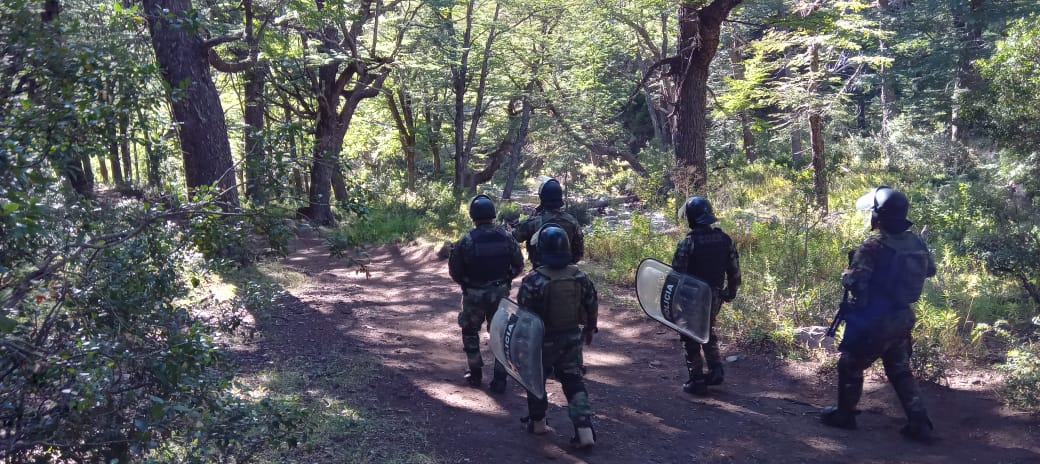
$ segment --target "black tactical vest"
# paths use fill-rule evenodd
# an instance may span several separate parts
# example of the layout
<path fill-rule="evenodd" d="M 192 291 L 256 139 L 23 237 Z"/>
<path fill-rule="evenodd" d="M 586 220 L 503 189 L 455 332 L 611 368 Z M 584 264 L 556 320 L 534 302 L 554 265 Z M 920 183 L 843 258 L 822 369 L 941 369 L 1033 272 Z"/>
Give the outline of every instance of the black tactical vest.
<path fill-rule="evenodd" d="M 727 263 L 731 246 L 731 239 L 718 228 L 696 229 L 687 234 L 687 246 L 688 262 L 687 269 L 681 271 L 694 276 L 709 284 L 713 288 L 722 288 L 724 282 Z"/>
<path fill-rule="evenodd" d="M 479 227 L 470 232 L 472 240 L 472 248 L 465 258 L 467 277 L 471 285 L 479 287 L 494 282 L 501 282 L 508 281 L 510 277 L 510 267 L 513 253 L 511 246 L 512 238 L 503 231 L 496 228 L 483 228 Z"/>

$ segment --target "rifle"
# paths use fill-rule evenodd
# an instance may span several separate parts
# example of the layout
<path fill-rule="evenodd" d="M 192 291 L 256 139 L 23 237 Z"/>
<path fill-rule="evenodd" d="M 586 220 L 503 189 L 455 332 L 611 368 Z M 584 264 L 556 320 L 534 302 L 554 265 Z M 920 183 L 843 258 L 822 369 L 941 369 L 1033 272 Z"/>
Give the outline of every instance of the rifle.
<path fill-rule="evenodd" d="M 842 301 L 839 306 L 839 308 L 825 334 L 828 337 L 834 338 L 836 334 L 836 331 L 841 322 L 845 320 L 845 316 L 851 309 L 851 304 L 849 301 L 849 290 L 845 289 Z"/>
<path fill-rule="evenodd" d="M 834 338 L 836 334 L 836 331 L 841 322 L 844 321 L 845 317 L 852 309 L 852 305 L 849 299 L 850 291 L 846 288 L 844 291 L 843 298 L 835 315 L 825 335 L 828 337 Z M 848 252 L 848 267 L 851 267 L 855 249 Z"/>

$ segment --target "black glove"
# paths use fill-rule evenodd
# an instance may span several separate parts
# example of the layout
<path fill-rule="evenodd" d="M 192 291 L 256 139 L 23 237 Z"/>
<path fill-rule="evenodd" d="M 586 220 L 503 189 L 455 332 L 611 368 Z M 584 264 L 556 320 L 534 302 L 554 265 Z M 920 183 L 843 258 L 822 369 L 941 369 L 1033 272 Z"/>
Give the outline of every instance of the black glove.
<path fill-rule="evenodd" d="M 724 302 L 730 302 L 734 300 L 736 296 L 736 289 L 732 287 L 728 287 L 722 291 L 721 297 Z"/>

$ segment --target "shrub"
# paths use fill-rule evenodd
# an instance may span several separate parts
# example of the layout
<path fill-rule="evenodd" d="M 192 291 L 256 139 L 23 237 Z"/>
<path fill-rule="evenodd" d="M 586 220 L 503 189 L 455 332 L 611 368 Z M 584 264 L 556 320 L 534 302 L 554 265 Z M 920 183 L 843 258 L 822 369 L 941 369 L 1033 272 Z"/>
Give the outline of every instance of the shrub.
<path fill-rule="evenodd" d="M 1010 351 L 1007 354 L 1007 362 L 1000 368 L 1006 375 L 1004 389 L 1004 398 L 1009 405 L 1032 410 L 1040 410 L 1040 344 L 1034 343 L 1028 343 Z"/>

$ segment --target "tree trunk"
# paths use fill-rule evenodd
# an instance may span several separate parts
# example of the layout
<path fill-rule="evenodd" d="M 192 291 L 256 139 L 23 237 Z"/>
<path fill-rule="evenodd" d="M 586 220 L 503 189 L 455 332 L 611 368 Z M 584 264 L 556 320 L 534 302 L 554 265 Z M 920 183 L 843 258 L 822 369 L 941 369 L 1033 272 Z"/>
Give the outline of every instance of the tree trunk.
<path fill-rule="evenodd" d="M 88 153 L 84 153 L 80 155 L 81 168 L 85 185 L 83 190 L 77 189 L 79 192 L 86 191 L 92 194 L 94 189 L 95 180 L 92 168 L 92 164 Z"/>
<path fill-rule="evenodd" d="M 960 116 L 961 101 L 966 93 L 976 89 L 981 85 L 982 79 L 972 63 L 979 58 L 982 47 L 982 35 L 984 21 L 982 17 L 984 0 L 969 0 L 966 8 L 959 5 L 954 7 L 954 28 L 962 34 L 959 47 L 951 110 L 951 136 L 952 140 L 963 142 L 966 135 Z"/>
<path fill-rule="evenodd" d="M 813 171 L 814 194 L 817 207 L 825 214 L 828 210 L 828 190 L 823 136 L 822 131 L 822 117 L 820 109 L 811 106 L 809 115 L 810 139 L 812 154 L 811 160 Z M 810 47 L 810 68 L 815 80 L 820 71 L 818 45 L 814 42 Z M 816 91 L 817 84 L 815 81 L 811 86 L 812 92 Z"/>
<path fill-rule="evenodd" d="M 264 91 L 267 75 L 267 63 L 258 61 L 254 66 L 246 70 L 244 76 L 245 81 L 244 90 L 245 107 L 243 117 L 245 125 L 244 132 L 244 142 L 246 163 L 246 193 L 253 205 L 265 205 L 267 201 L 266 184 L 270 178 L 266 151 L 264 147 L 264 116 L 266 109 L 266 103 L 264 99 Z"/>
<path fill-rule="evenodd" d="M 99 154 L 98 167 L 102 178 L 102 182 L 106 184 L 110 184 L 109 174 L 107 165 L 103 156 Z"/>
<path fill-rule="evenodd" d="M 443 170 L 441 154 L 441 132 L 442 122 L 440 114 L 432 112 L 429 108 L 424 109 L 425 115 L 429 128 L 428 145 L 433 158 L 433 172 L 435 177 L 439 177 Z"/>
<path fill-rule="evenodd" d="M 393 117 L 398 134 L 398 138 L 404 157 L 406 168 L 406 180 L 408 189 L 414 190 L 417 176 L 416 167 L 416 145 L 417 141 L 413 106 L 411 105 L 410 98 L 403 89 L 399 88 L 396 92 L 386 94 L 387 103 Z"/>
<path fill-rule="evenodd" d="M 161 152 L 155 149 L 150 131 L 151 129 L 148 120 L 146 119 L 142 110 L 139 107 L 137 113 L 139 127 L 145 136 L 144 147 L 146 155 L 146 160 L 147 182 L 150 187 L 158 188 L 160 183 Z"/>
<path fill-rule="evenodd" d="M 224 114 L 217 90 L 211 77 L 207 46 L 192 28 L 181 26 L 192 9 L 191 0 L 142 0 L 157 60 L 167 87 L 178 131 L 187 187 L 192 191 L 200 187 L 215 184 L 222 193 L 221 198 L 227 206 L 238 206 L 238 196 L 234 187 L 235 177 Z"/>
<path fill-rule="evenodd" d="M 106 127 L 105 131 L 108 143 L 109 161 L 111 164 L 111 169 L 113 181 L 117 187 L 121 187 L 125 186 L 125 181 L 121 166 L 119 152 L 118 130 L 114 121 L 114 114 L 106 120 Z"/>
<path fill-rule="evenodd" d="M 672 66 L 671 73 L 677 81 L 678 99 L 673 120 L 673 134 L 676 162 L 675 175 L 677 186 L 682 185 L 684 194 L 702 190 L 707 181 L 706 145 L 707 127 L 707 84 L 710 64 L 716 53 L 719 44 L 721 25 L 731 10 L 742 0 L 714 0 L 708 5 L 699 9 L 694 2 L 684 1 L 679 6 L 678 56 Z"/>
<path fill-rule="evenodd" d="M 748 110 L 741 110 L 738 115 L 741 125 L 743 147 L 746 159 L 749 164 L 755 162 L 757 158 L 755 147 L 755 138 L 750 123 L 750 116 Z M 743 51 L 744 45 L 737 33 L 733 33 L 732 44 L 729 51 L 729 55 L 733 70 L 733 79 L 742 81 L 745 77 L 745 69 L 743 63 Z"/>
<path fill-rule="evenodd" d="M 502 199 L 510 199 L 518 172 L 523 148 L 526 144 L 526 139 L 529 129 L 529 124 L 533 107 L 531 103 L 529 93 L 535 88 L 533 84 L 528 86 L 528 91 L 522 99 L 522 104 L 520 124 L 515 141 L 510 154 L 506 181 L 502 195 Z"/>
<path fill-rule="evenodd" d="M 118 112 L 117 120 L 119 135 L 118 134 L 119 145 L 119 151 L 121 156 L 123 169 L 124 184 L 128 186 L 132 184 L 134 167 L 131 157 L 130 148 L 129 123 L 129 115 L 125 108 L 121 108 L 117 110 Z"/>
<path fill-rule="evenodd" d="M 803 163 L 803 155 L 804 151 L 803 142 L 804 132 L 800 124 L 795 120 L 791 132 L 791 144 L 792 166 L 799 169 Z"/>
<path fill-rule="evenodd" d="M 460 193 L 465 181 L 465 174 L 468 168 L 468 158 L 465 152 L 465 97 L 469 71 L 468 66 L 469 54 L 472 44 L 473 10 L 477 0 L 468 0 L 466 14 L 466 25 L 461 46 L 462 50 L 458 65 L 452 66 L 454 101 L 453 129 L 454 143 L 454 152 L 455 172 L 453 178 L 453 190 Z"/>
<path fill-rule="evenodd" d="M 335 116 L 320 117 L 316 125 L 314 157 L 310 177 L 310 187 L 308 197 L 309 203 L 305 214 L 314 222 L 321 225 L 334 225 L 335 221 L 331 209 L 330 191 L 333 177 L 339 168 L 339 155 L 342 143 L 347 127 L 339 123 Z"/>

